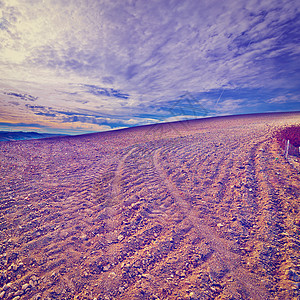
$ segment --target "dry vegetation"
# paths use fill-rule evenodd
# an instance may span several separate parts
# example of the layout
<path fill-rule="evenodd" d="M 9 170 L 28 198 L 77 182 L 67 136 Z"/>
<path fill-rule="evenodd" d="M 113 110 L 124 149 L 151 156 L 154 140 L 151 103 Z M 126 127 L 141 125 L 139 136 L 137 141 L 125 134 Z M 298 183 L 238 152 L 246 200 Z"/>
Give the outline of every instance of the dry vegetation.
<path fill-rule="evenodd" d="M 289 140 L 291 144 L 295 147 L 300 147 L 300 126 L 294 125 L 292 126 L 287 126 L 287 127 L 280 130 L 279 129 L 277 133 L 276 131 L 277 142 L 278 141 L 282 148 L 284 148 L 284 141 Z"/>
<path fill-rule="evenodd" d="M 299 299 L 300 291 L 300 225 L 299 212 L 300 180 L 299 171 L 285 159 L 273 132 L 285 126 L 299 123 L 300 113 L 219 118 L 136 128 L 116 132 L 40 140 L 0 143 L 1 178 L 0 197 L 1 204 L 0 227 L 0 299 L 219 299 Z"/>

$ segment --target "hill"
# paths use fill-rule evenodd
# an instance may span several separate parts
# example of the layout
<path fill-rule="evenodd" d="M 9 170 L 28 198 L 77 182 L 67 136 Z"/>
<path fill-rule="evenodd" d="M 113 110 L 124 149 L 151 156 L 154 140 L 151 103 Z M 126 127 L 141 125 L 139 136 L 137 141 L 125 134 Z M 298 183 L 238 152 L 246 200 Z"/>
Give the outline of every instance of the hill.
<path fill-rule="evenodd" d="M 16 132 L 8 131 L 0 131 L 0 141 L 8 141 L 23 140 L 38 139 L 51 137 L 62 136 L 64 135 L 58 134 L 38 133 L 36 132 L 24 132 L 20 131 Z"/>
<path fill-rule="evenodd" d="M 5 299 L 89 299 L 299 299 L 300 275 L 299 246 L 300 224 L 299 216 L 300 180 L 299 171 L 284 158 L 283 152 L 274 134 L 288 125 L 299 125 L 300 113 L 226 117 L 155 125 L 86 135 L 37 140 L 0 143 L 1 176 L 0 255 L 0 296 Z"/>

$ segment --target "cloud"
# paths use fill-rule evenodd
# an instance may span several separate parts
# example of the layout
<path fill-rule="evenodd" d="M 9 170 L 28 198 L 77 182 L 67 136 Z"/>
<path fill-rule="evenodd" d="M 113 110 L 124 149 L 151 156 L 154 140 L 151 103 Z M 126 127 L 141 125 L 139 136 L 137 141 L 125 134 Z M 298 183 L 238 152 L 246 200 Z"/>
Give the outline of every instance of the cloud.
<path fill-rule="evenodd" d="M 267 103 L 279 103 L 277 104 L 281 103 L 296 102 L 300 102 L 300 98 L 299 96 L 291 95 L 288 94 L 287 96 L 283 95 L 282 95 L 266 100 Z"/>
<path fill-rule="evenodd" d="M 245 103 L 245 100 L 239 99 L 228 99 L 223 101 L 216 106 L 216 110 L 219 112 L 224 113 L 229 113 L 233 114 L 240 111 L 243 107 Z"/>
<path fill-rule="evenodd" d="M 184 112 L 175 109 L 173 115 L 169 110 L 187 90 L 193 95 L 203 95 L 197 100 L 202 106 L 202 117 L 206 108 L 208 114 L 237 112 L 254 103 L 260 97 L 244 97 L 237 94 L 246 90 L 263 92 L 263 98 L 283 105 L 287 103 L 276 94 L 278 87 L 285 87 L 283 95 L 291 92 L 294 96 L 299 94 L 299 73 L 298 64 L 300 51 L 299 42 L 299 7 L 296 1 L 263 0 L 221 1 L 215 0 L 163 1 L 121 0 L 81 1 L 75 0 L 65 1 L 59 0 L 39 1 L 3 0 L 1 5 L 0 36 L 1 41 L 0 70 L 2 77 L 0 84 L 9 99 L 33 101 L 38 105 L 52 109 L 41 110 L 26 107 L 36 117 L 54 119 L 58 122 L 65 122 L 67 113 L 86 119 L 87 124 L 98 124 L 102 118 L 116 119 L 123 123 L 127 120 L 143 122 L 141 115 L 147 112 L 149 119 L 171 118 L 175 115 L 190 116 L 194 113 L 184 105 Z M 218 103 L 219 96 L 224 91 L 232 90 L 232 95 L 224 94 Z M 204 93 L 210 93 L 209 97 L 205 97 Z M 3 96 L 1 101 L 7 101 Z"/>
<path fill-rule="evenodd" d="M 97 96 L 102 96 L 113 97 L 123 99 L 128 99 L 129 97 L 129 95 L 124 93 L 121 93 L 120 91 L 110 88 L 111 89 L 101 87 L 94 85 L 82 85 L 87 88 L 88 88 L 88 90 L 87 92 Z"/>
<path fill-rule="evenodd" d="M 280 49 L 282 54 L 290 56 L 296 53 L 296 47 L 287 47 L 286 41 L 297 32 L 288 33 L 296 19 L 297 10 L 293 1 L 285 3 L 274 1 L 268 4 L 254 1 L 241 2 L 229 1 L 220 5 L 219 1 L 204 1 L 170 2 L 158 3 L 151 1 L 146 4 L 138 1 L 134 4 L 127 1 L 114 2 L 108 1 L 95 2 L 83 1 L 81 5 L 76 1 L 71 1 L 68 6 L 59 1 L 51 1 L 42 5 L 35 1 L 35 6 L 22 5 L 5 7 L 16 33 L 20 38 L 20 44 L 27 53 L 26 59 L 28 67 L 44 68 L 55 71 L 56 74 L 74 74 L 99 80 L 99 73 L 103 74 L 103 83 L 113 82 L 122 89 L 126 88 L 130 91 L 136 91 L 141 95 L 152 95 L 154 91 L 160 92 L 172 90 L 182 91 L 182 87 L 193 92 L 199 92 L 229 84 L 229 80 L 246 83 L 248 76 L 260 86 L 261 72 L 270 73 L 265 65 L 274 70 L 271 62 L 261 60 L 266 56 L 275 55 Z M 22 27 L 13 20 L 17 19 L 28 26 Z M 34 26 L 38 26 L 30 35 L 29 31 Z M 31 21 L 25 21 L 30 17 Z M 31 46 L 26 48 L 27 43 Z"/>
<path fill-rule="evenodd" d="M 9 96 L 27 101 L 35 101 L 39 98 L 28 94 L 21 94 L 13 92 L 5 92 L 7 93 L 3 93 Z"/>
<path fill-rule="evenodd" d="M 19 106 L 21 104 L 18 102 L 14 101 L 10 101 L 9 103 L 15 106 Z"/>
<path fill-rule="evenodd" d="M 168 117 L 162 120 L 163 123 L 168 122 L 182 121 L 194 119 L 199 118 L 197 119 L 202 118 L 204 117 L 204 116 L 199 116 L 195 117 L 194 115 L 175 115 L 177 116 Z M 206 115 L 205 117 L 209 117 L 209 115 Z"/>
<path fill-rule="evenodd" d="M 56 117 L 56 115 L 54 114 L 49 113 L 37 112 L 39 113 L 34 113 L 37 115 L 51 117 Z"/>
<path fill-rule="evenodd" d="M 48 126 L 40 125 L 42 124 L 28 123 L 16 123 L 4 122 L 0 122 L 0 126 L 4 126 L 17 127 L 28 127 L 41 128 L 45 128 Z"/>

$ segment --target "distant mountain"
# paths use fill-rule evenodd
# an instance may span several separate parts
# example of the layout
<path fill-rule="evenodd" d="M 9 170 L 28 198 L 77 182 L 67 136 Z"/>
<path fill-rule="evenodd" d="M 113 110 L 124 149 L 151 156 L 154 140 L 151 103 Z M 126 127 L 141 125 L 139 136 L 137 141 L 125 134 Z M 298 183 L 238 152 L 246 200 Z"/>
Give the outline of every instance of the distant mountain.
<path fill-rule="evenodd" d="M 50 134 L 46 133 L 28 132 L 24 132 L 20 131 L 18 132 L 4 131 L 0 131 L 0 141 L 11 141 L 22 140 L 39 139 L 52 137 L 61 136 L 65 136 L 61 134 Z"/>

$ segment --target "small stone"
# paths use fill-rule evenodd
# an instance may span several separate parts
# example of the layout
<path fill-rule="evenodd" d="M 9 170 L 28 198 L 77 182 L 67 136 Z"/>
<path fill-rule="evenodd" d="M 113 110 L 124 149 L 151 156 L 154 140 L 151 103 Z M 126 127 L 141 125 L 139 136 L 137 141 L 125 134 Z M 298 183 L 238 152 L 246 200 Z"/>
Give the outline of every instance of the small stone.
<path fill-rule="evenodd" d="M 83 272 L 84 277 L 88 277 L 89 273 L 88 275 L 88 272 L 84 271 L 84 274 Z"/>
<path fill-rule="evenodd" d="M 107 265 L 103 267 L 103 271 L 108 271 L 110 268 L 111 267 L 109 263 L 108 265 Z"/>
<path fill-rule="evenodd" d="M 293 282 L 293 289 L 300 289 L 300 282 Z"/>
<path fill-rule="evenodd" d="M 289 279 L 295 281 L 295 282 L 299 282 L 300 281 L 300 277 L 299 276 L 294 269 L 291 269 L 286 272 L 288 276 Z"/>
<path fill-rule="evenodd" d="M 22 290 L 18 290 L 14 295 L 15 296 L 19 296 L 23 295 L 24 292 Z"/>
<path fill-rule="evenodd" d="M 218 223 L 217 226 L 219 228 L 223 227 L 224 225 L 222 223 Z"/>
<path fill-rule="evenodd" d="M 22 286 L 22 290 L 26 290 L 29 286 L 30 288 L 30 285 L 26 283 L 27 284 L 23 284 Z"/>
<path fill-rule="evenodd" d="M 117 239 L 120 241 L 121 241 L 125 238 L 124 237 L 121 233 L 121 235 L 119 235 Z"/>
<path fill-rule="evenodd" d="M 17 296 L 12 299 L 12 300 L 16 300 L 20 299 L 20 296 Z"/>
<path fill-rule="evenodd" d="M 142 274 L 142 277 L 147 279 L 150 280 L 151 279 L 151 275 L 146 273 Z"/>
<path fill-rule="evenodd" d="M 3 290 L 6 290 L 12 287 L 12 283 L 7 283 L 9 284 L 6 284 L 3 286 Z"/>

